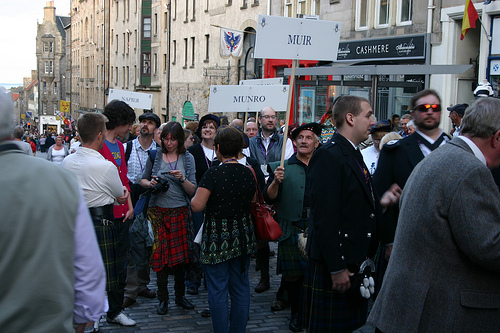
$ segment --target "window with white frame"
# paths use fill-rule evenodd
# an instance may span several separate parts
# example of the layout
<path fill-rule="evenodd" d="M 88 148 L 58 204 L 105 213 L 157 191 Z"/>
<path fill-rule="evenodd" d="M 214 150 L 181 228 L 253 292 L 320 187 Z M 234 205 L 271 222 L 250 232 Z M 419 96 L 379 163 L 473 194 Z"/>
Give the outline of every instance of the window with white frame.
<path fill-rule="evenodd" d="M 397 15 L 396 24 L 399 25 L 408 25 L 412 23 L 412 5 L 413 1 L 411 0 L 397 0 Z"/>
<path fill-rule="evenodd" d="M 376 0 L 376 4 L 375 6 L 376 10 L 375 17 L 375 27 L 386 27 L 389 25 L 390 21 L 390 14 L 389 9 L 390 5 L 389 0 Z"/>
<path fill-rule="evenodd" d="M 58 110 L 57 103 L 54 103 L 53 106 L 53 114 L 57 114 L 56 113 Z"/>
<path fill-rule="evenodd" d="M 53 42 L 44 42 L 44 52 L 47 52 L 52 53 L 53 51 Z"/>
<path fill-rule="evenodd" d="M 355 24 L 356 30 L 367 30 L 369 26 L 369 1 L 367 0 L 356 0 L 356 9 Z"/>
<path fill-rule="evenodd" d="M 307 4 L 306 0 L 298 0 L 297 13 L 298 14 L 307 14 Z"/>
<path fill-rule="evenodd" d="M 53 61 L 45 61 L 44 64 L 44 73 L 47 74 L 52 74 L 53 72 Z"/>
<path fill-rule="evenodd" d="M 54 82 L 53 91 L 54 95 L 57 95 L 58 93 L 58 86 L 57 82 Z"/>
<path fill-rule="evenodd" d="M 293 4 L 292 0 L 285 0 L 285 9 L 284 16 L 287 17 L 293 17 Z"/>

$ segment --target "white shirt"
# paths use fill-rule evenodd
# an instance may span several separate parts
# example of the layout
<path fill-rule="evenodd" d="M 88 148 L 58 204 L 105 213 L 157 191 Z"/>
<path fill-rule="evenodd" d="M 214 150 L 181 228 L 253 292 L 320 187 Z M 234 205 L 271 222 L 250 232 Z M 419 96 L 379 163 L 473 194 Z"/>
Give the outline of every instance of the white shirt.
<path fill-rule="evenodd" d="M 419 144 L 420 149 L 425 158 L 426 157 L 432 152 L 425 144 Z M 422 136 L 422 138 L 429 142 L 430 144 L 434 144 L 436 140 L 435 140 L 424 134 L 420 131 L 418 130 L 415 131 L 419 133 L 418 134 Z M 446 136 L 445 139 L 441 142 L 440 146 L 441 146 L 447 143 L 449 141 Z M 440 134 L 439 136 L 443 135 L 442 134 L 442 130 Z"/>
<path fill-rule="evenodd" d="M 124 195 L 123 187 L 116 166 L 111 162 L 105 159 L 98 151 L 81 146 L 77 152 L 66 157 L 63 162 L 62 166 L 77 176 L 78 182 L 83 191 L 86 204 L 89 208 L 102 206 L 114 203 L 116 198 Z"/>
<path fill-rule="evenodd" d="M 460 135 L 459 138 L 463 140 L 471 149 L 476 157 L 486 166 L 487 166 L 487 164 L 486 159 L 484 155 L 474 142 L 467 137 Z"/>
<path fill-rule="evenodd" d="M 380 153 L 376 148 L 374 145 L 371 146 L 360 151 L 363 157 L 363 160 L 371 175 L 373 175 L 377 167 L 378 161 L 378 160 Z"/>
<path fill-rule="evenodd" d="M 294 149 L 293 144 L 290 138 L 287 138 L 285 151 L 285 155 L 284 159 L 286 160 L 290 158 L 295 152 Z M 269 149 L 269 144 L 270 146 L 271 139 L 274 134 L 274 133 L 269 136 L 270 137 L 265 138 L 262 134 L 261 136 L 262 142 L 264 146 L 266 151 Z M 266 170 L 266 172 L 265 175 L 267 172 Z"/>
<path fill-rule="evenodd" d="M 208 148 L 201 144 L 201 146 L 206 157 L 209 161 L 213 161 L 218 158 L 217 157 L 215 152 L 215 148 L 213 149 Z"/>

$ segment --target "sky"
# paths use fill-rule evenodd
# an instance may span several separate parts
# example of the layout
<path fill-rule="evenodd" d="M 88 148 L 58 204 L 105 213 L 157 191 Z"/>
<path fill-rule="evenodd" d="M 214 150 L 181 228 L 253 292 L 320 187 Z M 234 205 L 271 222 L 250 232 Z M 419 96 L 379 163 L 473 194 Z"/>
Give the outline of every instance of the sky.
<path fill-rule="evenodd" d="M 44 14 L 43 8 L 46 6 L 46 0 L 0 0 L 0 50 L 0 83 L 22 84 L 23 78 L 31 75 L 31 70 L 36 68 L 36 44 L 37 22 L 42 23 Z M 56 15 L 69 16 L 71 0 L 54 0 L 54 5 L 56 8 Z"/>

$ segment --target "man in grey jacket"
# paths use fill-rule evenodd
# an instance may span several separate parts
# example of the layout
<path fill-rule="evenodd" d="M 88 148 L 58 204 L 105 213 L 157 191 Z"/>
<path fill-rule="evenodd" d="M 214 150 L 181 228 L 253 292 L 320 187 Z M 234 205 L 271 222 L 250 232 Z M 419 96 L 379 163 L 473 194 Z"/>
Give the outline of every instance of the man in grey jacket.
<path fill-rule="evenodd" d="M 402 194 L 401 209 L 391 258 L 381 290 L 368 320 L 383 332 L 496 332 L 500 326 L 500 293 L 497 288 L 500 283 L 500 194 L 489 169 L 500 166 L 500 100 L 492 98 L 484 98 L 476 101 L 466 112 L 462 122 L 460 136 L 435 151 L 418 164 L 410 176 Z"/>

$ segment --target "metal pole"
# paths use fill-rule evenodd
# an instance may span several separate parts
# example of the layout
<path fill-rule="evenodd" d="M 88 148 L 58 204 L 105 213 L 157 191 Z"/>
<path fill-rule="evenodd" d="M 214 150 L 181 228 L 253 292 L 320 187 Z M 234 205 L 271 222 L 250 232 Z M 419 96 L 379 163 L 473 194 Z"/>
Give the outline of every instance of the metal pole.
<path fill-rule="evenodd" d="M 293 90 L 295 79 L 295 71 L 297 64 L 298 60 L 293 60 L 292 63 L 292 72 L 290 82 L 288 101 L 287 106 L 287 110 L 285 118 L 285 126 L 283 136 L 283 141 L 281 157 L 280 166 L 283 167 L 284 165 L 284 161 L 286 149 L 286 145 L 288 136 L 288 126 L 290 115 Z"/>
<path fill-rule="evenodd" d="M 169 0 L 168 3 L 168 11 L 169 15 L 168 20 L 169 18 L 168 25 L 168 40 L 167 51 L 168 55 L 167 56 L 167 60 L 168 64 L 167 65 L 168 69 L 167 74 L 167 78 L 166 105 L 166 120 L 169 121 L 169 107 L 170 85 L 170 72 L 171 66 L 170 62 L 171 58 L 171 9 L 171 0 Z"/>

